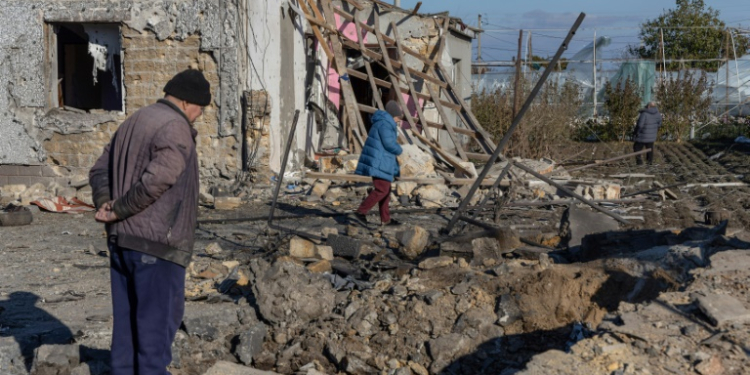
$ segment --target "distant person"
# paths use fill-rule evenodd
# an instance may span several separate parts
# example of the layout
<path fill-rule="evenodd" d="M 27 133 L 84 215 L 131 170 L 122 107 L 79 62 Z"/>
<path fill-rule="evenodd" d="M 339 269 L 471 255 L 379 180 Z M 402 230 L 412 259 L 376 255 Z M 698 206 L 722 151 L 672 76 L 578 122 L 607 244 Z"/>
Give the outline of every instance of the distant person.
<path fill-rule="evenodd" d="M 398 135 L 398 127 L 396 123 L 400 123 L 403 116 L 403 112 L 399 104 L 394 101 L 389 101 L 386 105 L 386 111 L 379 110 L 374 113 L 371 119 L 372 125 L 358 162 L 355 174 L 372 177 L 374 188 L 361 204 L 354 215 L 360 221 L 366 224 L 367 220 L 366 216 L 368 212 L 375 204 L 379 204 L 379 211 L 382 225 L 393 226 L 402 224 L 390 217 L 389 205 L 391 189 L 391 181 L 401 173 L 396 157 L 402 153 L 402 149 L 397 141 Z"/>
<path fill-rule="evenodd" d="M 645 108 L 640 110 L 640 114 L 634 130 L 634 144 L 633 148 L 635 153 L 645 148 L 652 150 L 647 153 L 647 163 L 653 166 L 654 142 L 656 141 L 659 129 L 662 124 L 662 116 L 659 112 L 654 101 L 650 101 Z M 642 154 L 636 156 L 637 165 L 643 165 Z"/>
<path fill-rule="evenodd" d="M 184 314 L 184 287 L 186 269 L 192 257 L 196 224 L 199 187 L 198 163 L 195 139 L 197 132 L 192 125 L 211 101 L 210 84 L 200 71 L 189 69 L 174 76 L 164 87 L 165 97 L 156 103 L 139 110 L 122 123 L 91 170 L 89 175 L 96 207 L 95 219 L 107 225 L 113 310 L 113 330 L 111 350 L 111 375 L 168 375 L 167 367 L 172 361 L 171 346 Z"/>

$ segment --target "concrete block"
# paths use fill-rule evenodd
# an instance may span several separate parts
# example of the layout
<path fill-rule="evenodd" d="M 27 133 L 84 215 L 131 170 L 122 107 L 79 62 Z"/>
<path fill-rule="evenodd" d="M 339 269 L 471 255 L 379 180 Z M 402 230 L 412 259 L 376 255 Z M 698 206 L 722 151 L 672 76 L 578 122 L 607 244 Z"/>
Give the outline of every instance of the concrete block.
<path fill-rule="evenodd" d="M 317 273 L 332 273 L 332 266 L 330 261 L 328 260 L 321 260 L 311 264 L 306 267 L 310 272 Z"/>
<path fill-rule="evenodd" d="M 331 185 L 331 181 L 329 180 L 318 180 L 313 186 L 311 190 L 310 194 L 319 197 L 323 197 L 323 196 L 328 190 Z"/>
<path fill-rule="evenodd" d="M 395 191 L 397 196 L 406 196 L 411 195 L 414 190 L 418 187 L 418 184 L 414 182 L 410 182 L 406 181 L 407 182 L 397 182 L 393 185 L 395 185 Z"/>
<path fill-rule="evenodd" d="M 357 240 L 348 236 L 329 234 L 326 242 L 333 250 L 334 255 L 337 256 L 347 258 L 357 258 L 361 253 L 363 245 L 362 241 Z"/>
<path fill-rule="evenodd" d="M 571 206 L 566 212 L 563 221 L 563 225 L 567 224 L 569 241 L 568 246 L 571 252 L 576 253 L 580 251 L 583 239 L 586 235 L 614 231 L 619 231 L 619 223 L 612 218 L 603 214 L 586 210 Z"/>
<path fill-rule="evenodd" d="M 448 266 L 454 263 L 452 257 L 446 256 L 437 256 L 439 257 L 434 257 L 426 259 L 419 263 L 418 267 L 421 269 L 427 270 L 444 267 Z"/>
<path fill-rule="evenodd" d="M 0 176 L 18 176 L 18 166 L 14 165 L 0 165 Z"/>
<path fill-rule="evenodd" d="M 699 308 L 711 321 L 716 326 L 722 326 L 735 323 L 743 323 L 750 322 L 750 311 L 747 310 L 740 301 L 735 298 L 728 295 L 713 294 L 709 294 L 705 296 L 694 296 Z"/>
<path fill-rule="evenodd" d="M 215 197 L 214 202 L 214 208 L 220 210 L 230 210 L 235 209 L 240 206 L 242 202 L 241 198 L 237 197 Z"/>
<path fill-rule="evenodd" d="M 319 257 L 324 260 L 332 260 L 334 259 L 334 255 L 333 248 L 330 246 L 320 245 L 316 245 L 315 247 L 315 251 L 318 257 Z"/>
<path fill-rule="evenodd" d="M 421 150 L 415 145 L 402 145 L 402 154 L 397 157 L 401 170 L 401 177 L 422 177 L 434 173 L 434 160 L 433 156 Z"/>
<path fill-rule="evenodd" d="M 289 249 L 290 256 L 297 258 L 314 258 L 316 254 L 315 249 L 315 244 L 310 241 L 300 237 L 295 237 L 290 240 L 290 251 Z"/>
<path fill-rule="evenodd" d="M 252 359 L 262 352 L 263 348 L 263 343 L 268 331 L 268 327 L 262 323 L 258 323 L 258 324 L 239 335 L 239 342 L 235 350 L 235 353 L 242 363 L 248 365 L 252 364 Z"/>

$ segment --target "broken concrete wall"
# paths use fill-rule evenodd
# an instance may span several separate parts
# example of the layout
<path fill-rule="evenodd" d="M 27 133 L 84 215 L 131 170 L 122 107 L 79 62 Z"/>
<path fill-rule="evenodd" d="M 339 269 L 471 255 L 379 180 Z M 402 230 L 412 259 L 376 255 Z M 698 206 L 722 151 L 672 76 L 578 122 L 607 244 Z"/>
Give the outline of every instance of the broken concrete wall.
<path fill-rule="evenodd" d="M 0 164 L 53 166 L 55 171 L 62 176 L 85 176 L 118 125 L 128 116 L 163 97 L 162 88 L 173 75 L 187 68 L 201 69 L 211 83 L 214 100 L 195 125 L 199 132 L 197 143 L 203 181 L 217 177 L 234 178 L 240 167 L 240 122 L 237 29 L 238 10 L 236 0 L 162 1 L 39 1 L 5 1 L 0 11 Z M 121 34 L 122 80 L 124 88 L 124 111 L 76 111 L 57 108 L 57 74 L 54 23 L 119 24 Z"/>

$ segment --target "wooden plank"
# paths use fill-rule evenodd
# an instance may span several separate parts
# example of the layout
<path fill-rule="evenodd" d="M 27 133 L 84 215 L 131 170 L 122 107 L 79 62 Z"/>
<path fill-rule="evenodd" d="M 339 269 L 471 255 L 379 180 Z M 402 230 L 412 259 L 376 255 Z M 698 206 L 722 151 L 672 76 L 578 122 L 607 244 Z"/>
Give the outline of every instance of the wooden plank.
<path fill-rule="evenodd" d="M 358 10 L 363 10 L 364 8 L 360 3 L 354 0 L 344 0 L 353 6 Z"/>
<path fill-rule="evenodd" d="M 351 68 L 347 68 L 347 73 L 351 76 L 368 82 L 371 77 L 377 86 L 389 89 L 393 87 L 391 83 L 374 77 L 371 74 L 369 78 L 367 74 Z M 441 105 L 445 108 L 449 108 L 457 111 L 461 109 L 461 106 L 441 99 L 440 101 Z M 417 91 L 416 95 L 421 99 L 425 100 L 432 101 L 432 96 Z M 399 85 L 399 89 L 404 93 L 408 93 L 408 88 Z M 467 129 L 467 131 L 471 131 L 472 135 L 475 132 Z"/>
<path fill-rule="evenodd" d="M 345 108 L 349 116 L 350 124 L 355 124 L 353 132 L 363 147 L 367 134 L 361 114 L 356 107 L 356 98 L 353 93 L 353 90 L 349 81 L 346 66 L 346 60 L 343 56 L 342 51 L 341 37 L 338 35 L 334 36 L 332 35 L 330 39 L 333 49 L 336 69 L 339 75 L 340 86 L 343 96 Z M 330 0 L 321 0 L 328 24 L 335 22 L 333 7 Z"/>
<path fill-rule="evenodd" d="M 319 46 L 323 49 L 329 61 L 333 61 L 334 57 L 332 52 L 328 45 L 328 41 L 325 39 L 320 30 L 316 25 L 320 25 L 321 24 L 325 25 L 325 20 L 321 21 L 311 16 L 310 11 L 307 7 L 306 2 L 300 1 L 300 6 L 309 22 L 310 22 L 315 36 L 318 41 Z M 314 5 L 312 9 L 317 9 Z"/>
<path fill-rule="evenodd" d="M 423 56 L 422 54 L 407 47 L 404 52 L 415 57 L 426 64 L 432 65 L 433 61 Z M 334 11 L 342 17 L 348 21 L 353 22 L 354 18 L 352 15 L 341 9 L 335 7 Z M 362 24 L 362 27 L 370 33 L 375 34 L 374 28 L 366 24 Z M 391 44 L 395 44 L 395 41 L 391 38 L 384 35 L 383 42 Z"/>
<path fill-rule="evenodd" d="M 371 89 L 377 105 L 380 110 L 384 110 L 384 106 L 376 83 L 374 79 L 374 75 L 370 63 L 363 55 L 363 59 L 367 73 L 367 81 L 371 84 Z M 355 10 L 354 15 L 356 35 L 357 35 L 360 48 L 364 50 L 365 48 L 362 33 L 361 23 L 358 18 L 358 14 Z"/>
<path fill-rule="evenodd" d="M 363 104 L 357 103 L 360 111 L 372 114 L 377 110 L 377 108 Z M 454 128 L 454 131 L 476 138 L 476 133 L 470 130 L 461 128 Z M 435 122 L 427 121 L 426 125 L 433 128 L 444 130 L 446 129 L 444 125 Z M 488 160 L 490 155 L 482 154 L 472 154 L 475 155 L 480 155 L 480 157 L 474 157 L 475 159 L 480 160 Z"/>
<path fill-rule="evenodd" d="M 362 182 L 371 182 L 372 178 L 368 176 L 363 176 L 352 174 L 321 173 L 321 172 L 304 172 L 304 178 L 311 178 L 327 180 Z M 395 181 L 410 182 L 414 182 L 420 184 L 444 184 L 446 181 L 442 178 L 431 178 L 409 177 L 397 177 Z"/>
<path fill-rule="evenodd" d="M 347 38 L 343 38 L 342 42 L 344 46 L 360 51 L 364 54 L 373 59 L 377 61 L 383 60 L 383 54 L 371 50 L 367 48 L 365 50 L 361 50 L 360 46 L 356 43 L 352 41 Z M 448 87 L 447 83 L 442 81 L 434 76 L 426 74 L 412 68 L 408 68 L 410 73 L 424 79 L 429 81 L 443 88 L 447 88 Z M 393 67 L 398 69 L 402 68 L 401 62 L 395 60 L 391 62 Z M 380 50 L 387 50 L 386 46 L 382 46 Z M 364 24 L 361 25 L 364 27 Z"/>
<path fill-rule="evenodd" d="M 409 89 L 409 93 L 414 103 L 417 113 L 417 115 L 422 125 L 423 131 L 432 142 L 436 142 L 426 128 L 426 118 L 423 112 L 422 107 L 419 102 L 419 98 L 415 95 L 416 91 L 414 87 L 411 75 L 409 73 L 409 69 L 402 69 L 404 75 Z M 391 25 L 396 43 L 396 50 L 398 55 L 398 59 L 402 62 L 403 66 L 407 66 L 398 32 L 398 27 L 392 20 Z M 464 155 L 461 159 L 466 160 Z M 403 108 L 407 111 L 407 107 Z"/>
<path fill-rule="evenodd" d="M 389 74 L 389 78 L 394 88 L 395 87 L 399 87 L 399 83 L 396 79 L 396 75 L 386 49 L 383 42 L 383 36 L 380 32 L 380 23 L 379 19 L 378 8 L 374 6 L 373 15 L 374 13 L 375 31 L 375 35 L 383 52 L 382 56 Z M 400 92 L 397 92 L 395 96 L 399 104 L 403 111 L 404 116 L 412 129 L 416 129 L 416 125 Z"/>
<path fill-rule="evenodd" d="M 466 175 L 472 175 L 471 172 L 461 165 L 461 161 L 456 159 L 456 157 L 448 153 L 444 150 L 438 146 L 434 144 L 429 140 L 420 134 L 416 132 L 411 132 L 413 135 L 425 144 L 430 147 L 433 151 L 437 153 L 442 157 L 458 171 Z"/>
<path fill-rule="evenodd" d="M 450 79 L 446 72 L 446 70 L 442 65 L 438 59 L 435 65 L 442 76 L 442 79 L 445 81 L 452 93 L 449 97 L 453 98 L 462 108 L 461 114 L 467 118 L 470 126 L 481 135 L 483 139 L 487 144 L 488 148 L 486 151 L 492 153 L 496 147 L 492 140 L 491 135 L 482 128 L 478 120 L 474 117 L 473 113 L 469 110 L 468 106 L 456 89 L 455 84 Z"/>
<path fill-rule="evenodd" d="M 462 145 L 460 144 L 452 126 L 451 126 L 447 115 L 445 111 L 440 102 L 438 95 L 429 83 L 425 83 L 434 103 L 443 122 L 443 126 L 454 144 L 456 149 L 458 152 L 461 159 L 465 161 L 468 160 L 467 155 L 463 149 Z"/>

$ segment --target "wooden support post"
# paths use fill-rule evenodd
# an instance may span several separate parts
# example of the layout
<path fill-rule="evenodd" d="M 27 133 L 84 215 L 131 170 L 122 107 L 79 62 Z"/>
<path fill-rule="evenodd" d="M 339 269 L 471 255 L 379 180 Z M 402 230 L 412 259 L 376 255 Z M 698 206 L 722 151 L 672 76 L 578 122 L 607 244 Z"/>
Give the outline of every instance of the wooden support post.
<path fill-rule="evenodd" d="M 364 147 L 364 140 L 366 139 L 367 133 L 360 113 L 356 107 L 357 102 L 352 89 L 347 72 L 346 61 L 342 53 L 342 45 L 339 35 L 331 36 L 330 40 L 333 48 L 336 69 L 339 75 L 339 81 L 345 108 L 349 118 L 349 122 L 353 128 L 353 132 L 361 143 L 360 145 Z M 327 22 L 335 27 L 335 20 L 333 6 L 330 0 L 321 0 L 323 5 L 323 9 L 326 16 Z"/>
<path fill-rule="evenodd" d="M 300 1 L 300 6 L 309 22 L 310 22 L 315 36 L 318 41 L 319 46 L 323 49 L 329 61 L 333 61 L 334 59 L 333 53 L 329 47 L 327 41 L 322 34 L 318 26 L 321 24 L 325 24 L 325 20 L 319 20 L 314 17 L 310 16 L 310 10 L 308 9 L 305 1 Z M 314 10 L 318 9 L 313 5 L 312 6 Z"/>

